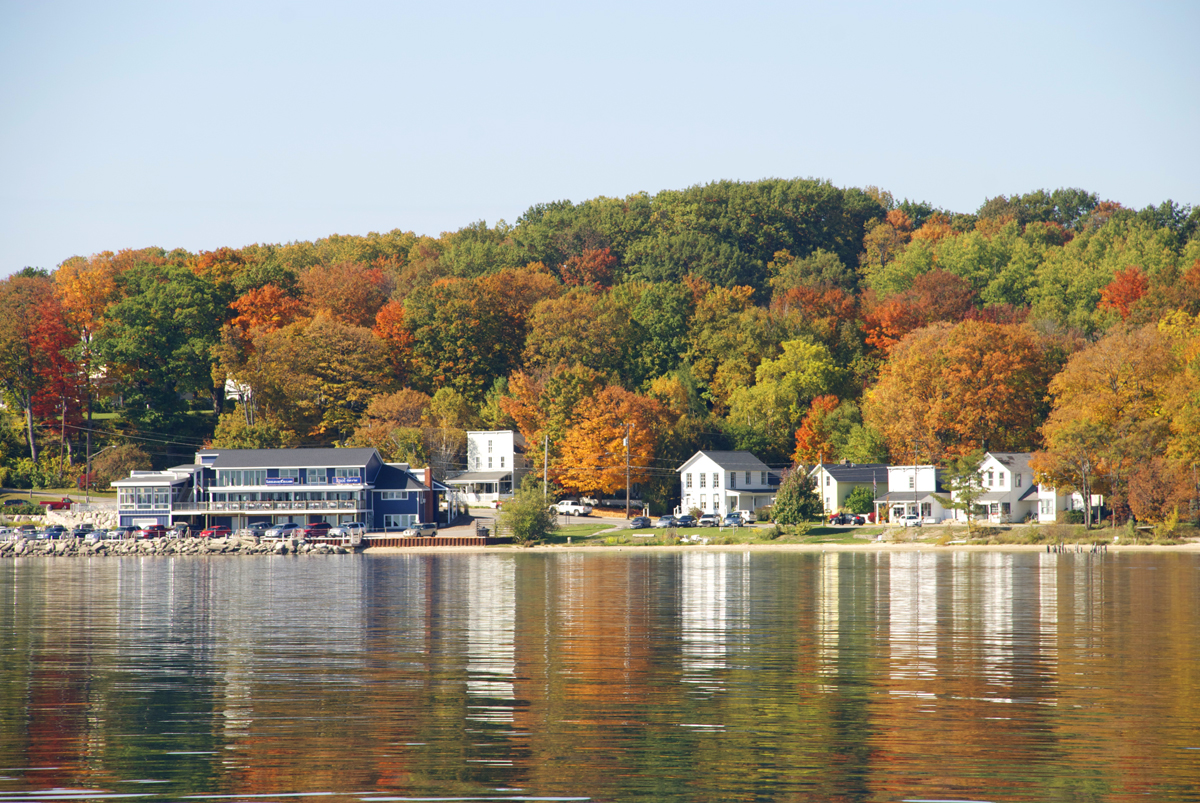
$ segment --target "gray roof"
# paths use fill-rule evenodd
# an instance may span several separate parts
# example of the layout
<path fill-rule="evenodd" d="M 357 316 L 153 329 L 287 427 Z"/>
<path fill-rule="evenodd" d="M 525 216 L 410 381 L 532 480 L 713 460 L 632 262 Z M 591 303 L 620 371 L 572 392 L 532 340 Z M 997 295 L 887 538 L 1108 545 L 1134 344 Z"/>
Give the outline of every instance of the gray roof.
<path fill-rule="evenodd" d="M 994 452 L 988 452 L 987 454 L 994 458 L 1003 465 L 1011 467 L 1014 459 L 1021 459 L 1028 460 L 1032 453 L 1016 453 Z"/>
<path fill-rule="evenodd" d="M 191 482 L 191 477 L 165 473 L 147 473 L 127 477 L 111 482 L 112 486 L 121 484 L 134 486 L 141 485 L 169 483 L 171 484 L 187 482 Z"/>
<path fill-rule="evenodd" d="M 461 485 L 475 483 L 487 483 L 496 482 L 511 477 L 512 471 L 475 472 L 467 472 L 458 475 L 452 478 L 447 478 L 445 483 L 453 485 Z"/>
<path fill-rule="evenodd" d="M 385 464 L 375 478 L 374 486 L 375 490 L 393 490 L 426 491 L 430 490 L 422 481 L 409 471 L 390 464 Z M 434 480 L 434 490 L 447 490 Z"/>
<path fill-rule="evenodd" d="M 888 464 L 821 464 L 812 470 L 823 469 L 839 483 L 847 482 L 852 483 L 882 482 L 886 484 L 888 480 Z"/>
<path fill-rule="evenodd" d="M 704 455 L 708 457 L 723 469 L 728 470 L 768 471 L 768 466 L 749 451 L 717 451 L 701 450 L 691 457 L 679 470 L 691 463 L 697 456 Z"/>
<path fill-rule="evenodd" d="M 298 449 L 242 449 L 216 450 L 218 454 L 212 466 L 216 468 L 272 468 L 365 467 L 377 453 L 374 448 L 302 448 Z"/>

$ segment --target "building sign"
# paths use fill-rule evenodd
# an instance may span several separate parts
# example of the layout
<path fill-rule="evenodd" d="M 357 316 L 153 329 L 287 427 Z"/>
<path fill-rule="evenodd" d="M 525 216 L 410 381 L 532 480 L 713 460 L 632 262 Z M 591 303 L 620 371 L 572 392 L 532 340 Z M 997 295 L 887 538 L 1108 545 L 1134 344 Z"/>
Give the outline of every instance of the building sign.
<path fill-rule="evenodd" d="M 337 477 L 333 478 L 334 484 L 361 484 L 361 477 L 354 476 L 356 477 Z"/>
<path fill-rule="evenodd" d="M 291 485 L 296 483 L 297 479 L 293 477 L 268 477 L 266 480 L 266 485 Z"/>

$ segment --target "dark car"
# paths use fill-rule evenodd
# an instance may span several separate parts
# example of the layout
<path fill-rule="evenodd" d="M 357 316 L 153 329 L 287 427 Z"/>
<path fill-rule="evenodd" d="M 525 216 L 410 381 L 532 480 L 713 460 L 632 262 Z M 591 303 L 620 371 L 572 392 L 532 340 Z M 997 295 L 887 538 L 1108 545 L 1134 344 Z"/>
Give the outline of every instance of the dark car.
<path fill-rule="evenodd" d="M 50 525 L 40 532 L 38 538 L 55 539 L 66 537 L 67 531 L 63 525 Z"/>
<path fill-rule="evenodd" d="M 677 526 L 682 527 L 695 527 L 697 521 L 695 517 L 688 514 L 684 514 L 677 517 L 676 516 Z"/>
<path fill-rule="evenodd" d="M 88 523 L 84 523 L 76 526 L 71 533 L 72 537 L 77 538 L 85 538 L 92 534 L 94 530 L 94 525 Z"/>
<path fill-rule="evenodd" d="M 646 529 L 651 527 L 651 521 L 649 517 L 642 516 L 631 518 L 629 522 L 631 529 Z"/>
<path fill-rule="evenodd" d="M 329 523 L 325 521 L 320 521 L 301 526 L 296 535 L 306 538 L 311 537 L 319 537 L 327 535 L 331 527 Z"/>
<path fill-rule="evenodd" d="M 26 500 L 18 499 L 11 498 L 4 501 L 3 504 L 4 507 L 13 507 L 22 506 L 30 503 Z"/>

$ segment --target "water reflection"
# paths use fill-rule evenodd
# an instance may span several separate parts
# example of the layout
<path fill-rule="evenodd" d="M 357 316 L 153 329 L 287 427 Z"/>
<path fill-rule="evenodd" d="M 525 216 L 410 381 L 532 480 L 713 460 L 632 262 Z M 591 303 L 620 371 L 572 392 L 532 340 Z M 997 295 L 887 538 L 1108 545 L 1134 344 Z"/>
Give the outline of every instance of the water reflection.
<path fill-rule="evenodd" d="M 688 552 L 357 556 L 343 560 L 147 558 L 0 562 L 0 755 L 0 800 L 328 795 L 346 801 L 415 798 L 689 800 L 763 799 L 869 801 L 912 799 L 1035 800 L 1199 800 L 1200 706 L 1195 690 L 1195 657 L 1200 654 L 1200 561 L 1192 554 L 953 553 L 928 550 L 892 554 Z"/>

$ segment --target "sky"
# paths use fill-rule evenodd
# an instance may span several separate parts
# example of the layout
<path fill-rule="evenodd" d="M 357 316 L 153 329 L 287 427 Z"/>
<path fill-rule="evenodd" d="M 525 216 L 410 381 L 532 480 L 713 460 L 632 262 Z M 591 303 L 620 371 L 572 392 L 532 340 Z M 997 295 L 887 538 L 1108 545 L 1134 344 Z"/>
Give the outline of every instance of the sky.
<path fill-rule="evenodd" d="M 0 277 L 27 266 L 51 269 L 72 256 L 153 246 L 196 251 L 398 229 L 436 236 L 481 220 L 514 222 L 535 203 L 677 189 L 724 179 L 819 178 L 841 187 L 876 185 L 895 195 L 958 212 L 974 212 L 989 196 L 1077 186 L 1136 209 L 1165 200 L 1200 205 L 1200 2 L 724 2 L 494 3 L 472 2 L 72 2 L 4 0 L 0 4 Z"/>

